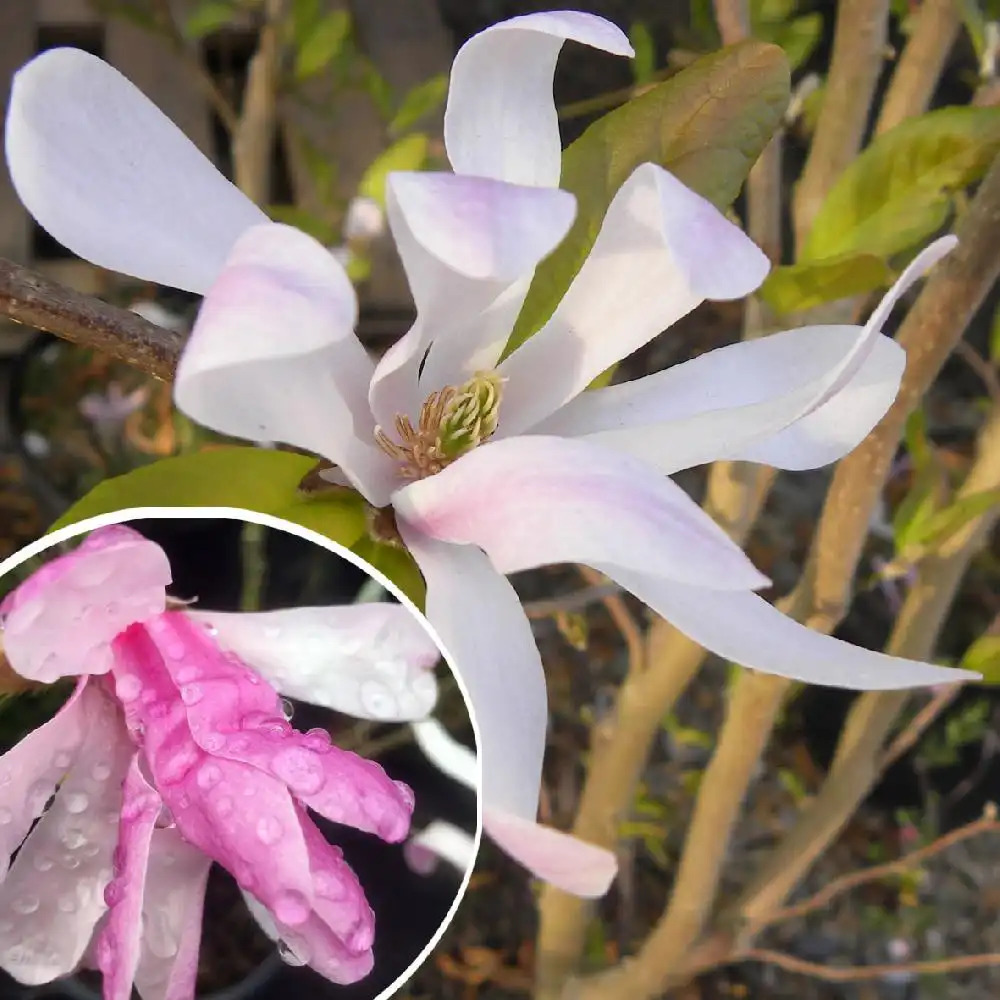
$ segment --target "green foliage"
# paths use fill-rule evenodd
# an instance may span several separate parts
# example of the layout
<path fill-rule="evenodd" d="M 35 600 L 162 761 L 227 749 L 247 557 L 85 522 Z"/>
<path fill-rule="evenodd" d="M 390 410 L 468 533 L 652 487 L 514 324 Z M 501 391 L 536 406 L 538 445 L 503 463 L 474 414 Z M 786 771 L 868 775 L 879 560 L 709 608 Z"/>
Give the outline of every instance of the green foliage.
<path fill-rule="evenodd" d="M 982 678 L 981 684 L 992 686 L 1000 685 L 1000 633 L 992 633 L 988 632 L 971 644 L 960 661 L 959 667 L 980 673 Z"/>
<path fill-rule="evenodd" d="M 751 41 L 709 55 L 599 120 L 564 152 L 560 186 L 578 197 L 576 222 L 563 242 L 539 267 L 507 348 L 507 354 L 538 330 L 548 319 L 591 250 L 611 199 L 636 167 L 646 162 L 658 163 L 720 208 L 729 205 L 738 193 L 752 165 L 780 123 L 789 99 L 789 68 L 783 52 L 775 46 Z"/>
<path fill-rule="evenodd" d="M 800 258 L 807 262 L 853 253 L 868 252 L 885 258 L 911 249 L 943 226 L 951 210 L 954 194 L 980 179 L 1000 148 L 1000 108 L 949 107 L 912 118 L 876 139 L 842 174 L 821 208 Z"/>
<path fill-rule="evenodd" d="M 798 0 L 751 0 L 750 11 L 752 33 L 755 38 L 780 46 L 785 52 L 792 70 L 796 70 L 807 61 L 820 41 L 823 28 L 823 18 L 820 12 L 797 14 Z"/>
<path fill-rule="evenodd" d="M 413 171 L 420 170 L 426 162 L 429 144 L 428 136 L 423 133 L 412 133 L 396 141 L 380 154 L 367 169 L 360 182 L 358 193 L 371 198 L 384 208 L 385 204 L 385 189 L 387 174 L 396 171 Z"/>
<path fill-rule="evenodd" d="M 355 545 L 365 531 L 363 501 L 357 494 L 339 494 L 335 497 L 304 499 L 297 494 L 298 483 L 315 464 L 315 458 L 287 452 L 247 447 L 222 447 L 166 459 L 103 482 L 70 508 L 51 528 L 62 527 L 96 515 L 142 506 L 223 507 L 247 509 L 281 518 L 312 529 L 347 547 Z"/>
<path fill-rule="evenodd" d="M 410 130 L 426 116 L 437 110 L 446 99 L 448 87 L 448 74 L 438 74 L 417 85 L 406 94 L 388 125 L 388 130 L 391 135 L 400 135 Z"/>
<path fill-rule="evenodd" d="M 296 52 L 294 73 L 296 78 L 301 81 L 316 75 L 324 70 L 340 55 L 349 39 L 351 31 L 351 16 L 346 10 L 340 9 L 324 15 L 304 30 Z"/>
<path fill-rule="evenodd" d="M 656 68 L 656 49 L 655 42 L 649 28 L 645 22 L 636 20 L 632 25 L 629 31 L 628 36 L 635 53 L 631 66 L 634 82 L 640 85 L 647 83 L 653 78 Z"/>
<path fill-rule="evenodd" d="M 296 227 L 325 245 L 334 244 L 338 239 L 338 234 L 332 225 L 324 219 L 305 209 L 294 205 L 271 205 L 267 210 L 269 215 L 274 221 Z"/>
<path fill-rule="evenodd" d="M 184 23 L 182 30 L 185 37 L 191 40 L 198 40 L 220 29 L 229 23 L 237 11 L 237 5 L 230 0 L 207 0 L 191 10 Z"/>
<path fill-rule="evenodd" d="M 1000 366 L 1000 307 L 994 312 L 989 339 L 989 359 L 995 365 Z"/>
<path fill-rule="evenodd" d="M 954 708 L 948 716 L 942 731 L 929 733 L 920 746 L 920 754 L 923 764 L 927 767 L 949 767 L 958 762 L 961 749 L 967 745 L 977 743 L 981 741 L 989 725 L 991 710 L 988 700 L 984 697 Z"/>
<path fill-rule="evenodd" d="M 759 294 L 769 306 L 778 313 L 789 313 L 809 309 L 822 304 L 888 286 L 892 282 L 893 272 L 882 258 L 869 253 L 846 254 L 818 261 L 809 261 L 774 268 L 762 285 Z"/>
<path fill-rule="evenodd" d="M 418 567 L 410 554 L 403 549 L 396 546 L 376 542 L 366 535 L 351 548 L 357 555 L 383 574 L 395 584 L 411 599 L 418 608 L 423 609 L 426 595 L 426 588 Z"/>

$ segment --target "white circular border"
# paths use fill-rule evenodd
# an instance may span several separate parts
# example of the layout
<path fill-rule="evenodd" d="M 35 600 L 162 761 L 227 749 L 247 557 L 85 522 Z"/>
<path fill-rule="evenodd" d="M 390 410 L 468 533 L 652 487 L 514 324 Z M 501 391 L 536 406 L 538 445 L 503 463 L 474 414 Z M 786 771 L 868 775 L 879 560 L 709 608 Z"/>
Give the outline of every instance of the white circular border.
<path fill-rule="evenodd" d="M 477 751 L 481 743 L 478 725 L 464 681 L 438 635 L 424 615 L 409 598 L 386 576 L 340 544 L 313 530 L 278 517 L 236 507 L 195 507 L 146 506 L 120 509 L 111 513 L 93 516 L 58 529 L 27 545 L 0 563 L 0 578 L 24 562 L 43 553 L 51 547 L 98 528 L 144 518 L 202 519 L 213 518 L 250 522 L 290 533 L 315 544 L 348 561 L 374 579 L 413 614 L 437 647 L 457 682 L 468 712 L 477 745 L 476 766 L 478 787 L 476 791 L 476 828 L 473 840 L 474 848 L 472 861 L 463 875 L 458 891 L 444 919 L 425 946 L 400 976 L 372 1000 L 386 1000 L 402 987 L 422 965 L 450 925 L 467 891 L 480 849 L 483 830 L 482 755 Z"/>

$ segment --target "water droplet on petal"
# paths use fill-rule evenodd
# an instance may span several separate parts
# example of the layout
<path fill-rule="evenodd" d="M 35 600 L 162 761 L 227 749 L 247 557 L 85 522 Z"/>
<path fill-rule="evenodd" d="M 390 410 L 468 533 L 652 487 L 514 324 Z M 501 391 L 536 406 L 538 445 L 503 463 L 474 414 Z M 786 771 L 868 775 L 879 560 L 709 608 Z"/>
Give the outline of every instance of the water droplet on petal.
<path fill-rule="evenodd" d="M 68 894 L 60 897 L 57 902 L 57 906 L 60 911 L 66 913 L 72 913 L 76 912 L 78 905 L 76 897 Z"/>
<path fill-rule="evenodd" d="M 81 866 L 81 859 L 74 854 L 68 852 L 62 854 L 60 858 L 60 864 L 67 869 L 74 870 Z"/>
<path fill-rule="evenodd" d="M 196 704 L 202 700 L 205 695 L 201 686 L 197 684 L 187 684 L 182 687 L 180 692 L 182 701 L 188 706 Z"/>
<path fill-rule="evenodd" d="M 285 698 L 281 698 L 280 701 L 282 713 L 286 721 L 291 721 L 294 715 L 294 707 L 291 701 Z"/>
<path fill-rule="evenodd" d="M 284 832 L 282 825 L 276 818 L 269 816 L 263 816 L 257 821 L 256 828 L 257 835 L 261 842 L 267 845 L 272 845 L 278 842 L 281 838 Z"/>
<path fill-rule="evenodd" d="M 386 719 L 394 717 L 398 712 L 398 706 L 395 698 L 384 684 L 375 680 L 370 680 L 362 684 L 359 693 L 361 703 L 366 712 L 376 719 Z"/>
<path fill-rule="evenodd" d="M 51 870 L 54 865 L 53 859 L 47 855 L 43 854 L 37 854 L 32 861 L 33 866 L 37 871 L 44 872 Z"/>
<path fill-rule="evenodd" d="M 0 825 L 8 825 L 13 819 L 13 813 L 7 808 L 0 807 Z"/>
<path fill-rule="evenodd" d="M 91 772 L 92 778 L 96 781 L 102 782 L 108 779 L 111 774 L 111 766 L 105 762 L 99 762 L 93 765 Z"/>
<path fill-rule="evenodd" d="M 31 914 L 38 910 L 40 903 L 38 896 L 28 895 L 16 897 L 10 905 L 15 912 L 25 915 Z"/>
<path fill-rule="evenodd" d="M 122 674 L 116 678 L 116 694 L 121 701 L 127 703 L 135 700 L 141 695 L 143 688 L 140 678 L 133 674 Z"/>
<path fill-rule="evenodd" d="M 318 894 L 330 900 L 340 900 L 346 895 L 346 886 L 343 881 L 328 871 L 320 870 L 314 874 L 313 878 L 315 888 Z"/>
<path fill-rule="evenodd" d="M 225 745 L 226 741 L 225 737 L 221 734 L 217 733 L 208 733 L 203 736 L 200 741 L 202 748 L 209 753 L 217 753 L 222 750 Z"/>
<path fill-rule="evenodd" d="M 90 803 L 89 797 L 84 792 L 73 792 L 62 795 L 60 799 L 67 811 L 72 814 L 79 814 L 85 812 Z"/>
<path fill-rule="evenodd" d="M 298 954 L 284 941 L 278 941 L 278 952 L 281 959 L 285 964 L 295 967 L 305 966 L 307 959 Z"/>
<path fill-rule="evenodd" d="M 292 791 L 304 795 L 313 795 L 323 787 L 325 780 L 322 766 L 313 752 L 303 747 L 291 747 L 276 754 L 271 763 L 271 769 L 276 776 L 287 784 Z"/>
<path fill-rule="evenodd" d="M 205 630 L 209 635 L 214 636 L 218 635 L 218 628 L 211 624 L 206 624 Z"/>
<path fill-rule="evenodd" d="M 222 771 L 216 764 L 208 763 L 203 766 L 199 771 L 196 779 L 199 787 L 204 790 L 208 790 L 217 785 L 222 779 Z"/>
<path fill-rule="evenodd" d="M 274 914 L 278 921 L 289 926 L 296 926 L 303 923 L 310 917 L 311 907 L 307 898 L 300 892 L 293 890 L 289 890 L 278 895 L 274 902 L 273 909 Z"/>
<path fill-rule="evenodd" d="M 182 685 L 187 684 L 195 680 L 201 676 L 201 669 L 195 666 L 187 665 L 177 670 L 176 679 L 177 683 Z"/>
<path fill-rule="evenodd" d="M 223 817 L 230 815 L 233 810 L 233 800 L 227 796 L 223 796 L 217 800 L 215 804 L 216 812 Z"/>
<path fill-rule="evenodd" d="M 71 850 L 76 850 L 84 846 L 88 841 L 86 834 L 80 829 L 73 827 L 68 827 L 62 831 L 60 839 L 64 846 Z"/>
<path fill-rule="evenodd" d="M 330 751 L 331 747 L 331 739 L 330 735 L 326 730 L 319 728 L 314 728 L 305 733 L 303 739 L 304 744 L 311 750 L 318 753 L 325 753 Z"/>
<path fill-rule="evenodd" d="M 44 809 L 53 792 L 53 788 L 50 782 L 38 781 L 31 785 L 27 793 L 27 804 L 30 811 L 36 815 L 41 813 Z"/>

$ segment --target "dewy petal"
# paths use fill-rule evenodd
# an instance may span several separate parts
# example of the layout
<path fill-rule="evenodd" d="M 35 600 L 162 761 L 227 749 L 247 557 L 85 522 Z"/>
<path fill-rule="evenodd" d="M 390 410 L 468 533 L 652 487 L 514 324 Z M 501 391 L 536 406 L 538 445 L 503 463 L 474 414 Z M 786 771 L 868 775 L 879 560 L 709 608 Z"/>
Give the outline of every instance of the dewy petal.
<path fill-rule="evenodd" d="M 135 985 L 143 1000 L 190 1000 L 194 995 L 201 939 L 203 906 L 211 859 L 200 850 L 187 842 L 174 827 L 153 830 L 142 917 L 142 949 L 135 975 Z"/>
<path fill-rule="evenodd" d="M 815 468 L 835 461 L 860 443 L 893 402 L 905 367 L 905 352 L 880 332 L 898 298 L 931 266 L 955 246 L 954 238 L 946 237 L 929 246 L 910 264 L 864 326 L 813 326 L 724 347 L 645 378 L 581 395 L 538 426 L 538 432 L 585 436 L 597 443 L 637 455 L 667 474 L 719 459 L 743 459 L 789 469 Z"/>
<path fill-rule="evenodd" d="M 443 541 L 480 546 L 502 574 L 555 563 L 615 563 L 638 571 L 651 572 L 679 581 L 718 589 L 752 589 L 766 585 L 766 580 L 732 541 L 678 486 L 639 461 L 584 441 L 529 435 L 480 446 L 432 477 L 414 482 L 395 493 L 392 499 L 398 515 L 418 530 Z"/>
<path fill-rule="evenodd" d="M 567 192 L 525 187 L 482 178 L 423 172 L 390 174 L 387 186 L 387 207 L 389 220 L 415 302 L 418 318 L 412 329 L 380 360 L 370 392 L 371 408 L 378 422 L 388 428 L 397 412 L 415 416 L 422 399 L 417 390 L 418 368 L 429 345 L 435 343 L 420 387 L 425 393 L 441 386 L 434 382 L 462 381 L 470 361 L 491 368 L 506 341 L 536 264 L 560 242 L 574 220 L 575 198 Z M 487 322 L 479 323 L 482 313 L 487 312 Z"/>
<path fill-rule="evenodd" d="M 348 277 L 327 249 L 299 230 L 274 223 L 251 228 L 237 241 L 220 276 L 208 292 L 177 371 L 174 393 L 177 406 L 194 420 L 217 431 L 256 441 L 280 441 L 314 452 L 340 465 L 355 485 L 376 505 L 383 503 L 394 473 L 389 460 L 374 444 L 374 426 L 365 395 L 375 366 L 354 334 L 358 302 Z"/>
<path fill-rule="evenodd" d="M 739 299 L 759 286 L 770 266 L 765 255 L 732 223 L 710 203 L 660 167 L 648 163 L 638 167 L 618 191 L 607 212 L 593 249 L 549 322 L 500 365 L 501 374 L 507 376 L 500 434 L 507 436 L 527 430 L 578 394 L 601 372 L 639 348 L 706 300 Z"/>
<path fill-rule="evenodd" d="M 745 667 L 812 684 L 855 690 L 898 690 L 974 679 L 980 676 L 969 671 L 945 668 L 871 651 L 812 630 L 791 619 L 755 593 L 713 592 L 681 585 L 659 578 L 607 566 L 599 568 L 704 648 Z"/>
<path fill-rule="evenodd" d="M 90 943 L 95 925 L 105 910 L 103 891 L 110 878 L 122 798 L 121 785 L 135 749 L 127 738 L 115 705 L 94 683 L 89 683 L 80 696 L 86 736 L 52 804 L 29 835 L 13 863 L 0 892 L 0 966 L 20 982 L 33 985 L 48 982 L 74 969 Z"/>
<path fill-rule="evenodd" d="M 267 220 L 265 215 L 218 172 L 205 156 L 150 101 L 114 68 L 87 52 L 60 47 L 37 56 L 15 75 L 6 125 L 5 146 L 10 173 L 21 200 L 43 228 L 74 253 L 102 267 L 202 295 L 220 271 L 234 242 L 246 228 Z"/>
<path fill-rule="evenodd" d="M 440 636 L 468 690 L 479 733 L 485 815 L 496 819 L 486 828 L 499 845 L 538 876 L 571 892 L 587 895 L 603 893 L 615 869 L 614 854 L 535 824 L 548 713 L 544 673 L 529 625 L 512 586 L 491 565 L 486 555 L 472 546 L 455 546 L 433 540 L 401 519 L 399 527 L 405 543 L 417 561 L 427 584 L 427 615 Z M 594 869 L 595 852 L 601 852 L 604 880 L 589 879 L 581 874 Z M 558 857 L 545 849 L 557 836 L 562 847 Z"/>
<path fill-rule="evenodd" d="M 552 89 L 557 58 L 565 40 L 571 40 L 621 56 L 635 55 L 627 38 L 614 24 L 594 15 L 572 11 L 534 13 L 504 21 L 473 36 L 460 49 L 453 64 L 444 127 L 446 150 L 456 173 L 491 177 L 520 184 L 554 187 L 559 183 L 561 168 L 561 144 Z"/>
<path fill-rule="evenodd" d="M 437 698 L 437 683 L 432 669 L 441 655 L 431 637 L 407 608 L 390 602 L 330 607 L 308 607 L 251 614 L 237 613 L 188 612 L 189 617 L 211 628 L 219 644 L 236 654 L 283 695 L 364 719 L 398 721 L 422 719 L 432 710 Z"/>
<path fill-rule="evenodd" d="M 126 772 L 122 793 L 122 803 L 113 878 L 103 893 L 109 910 L 96 942 L 97 963 L 104 977 L 103 1000 L 130 1000 L 143 937 L 142 920 L 146 876 L 155 824 L 161 810 L 161 800 L 155 789 L 147 782 L 141 771 L 137 753 Z"/>
<path fill-rule="evenodd" d="M 115 635 L 131 624 L 163 611 L 166 601 L 166 588 L 172 577 L 167 556 L 160 547 L 126 526 L 114 525 L 93 531 L 76 550 L 49 562 L 9 595 L 0 607 L 4 617 L 4 651 L 11 665 L 21 676 L 48 683 L 65 676 L 106 673 L 112 666 L 111 642 Z"/>

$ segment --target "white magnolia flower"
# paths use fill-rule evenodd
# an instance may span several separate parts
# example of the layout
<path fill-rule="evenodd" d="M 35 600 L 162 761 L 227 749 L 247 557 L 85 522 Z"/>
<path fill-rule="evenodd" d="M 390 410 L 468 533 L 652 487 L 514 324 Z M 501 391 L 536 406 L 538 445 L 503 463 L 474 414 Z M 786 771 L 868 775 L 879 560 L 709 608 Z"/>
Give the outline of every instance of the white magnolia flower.
<path fill-rule="evenodd" d="M 515 18 L 484 31 L 464 44 L 453 65 L 444 134 L 454 173 L 394 174 L 388 182 L 388 217 L 418 307 L 415 325 L 375 366 L 353 333 L 358 310 L 351 283 L 329 252 L 300 231 L 273 223 L 220 175 L 186 138 L 115 70 L 84 52 L 54 49 L 34 59 L 15 79 L 6 133 L 9 164 L 19 195 L 40 224 L 68 248 L 103 267 L 207 295 L 176 377 L 175 400 L 191 418 L 230 435 L 295 444 L 332 460 L 374 507 L 389 507 L 427 582 L 427 612 L 467 683 L 481 730 L 486 831 L 538 876 L 581 895 L 600 895 L 614 876 L 614 855 L 535 823 L 547 718 L 544 672 L 526 619 L 506 575 L 551 563 L 583 562 L 609 575 L 708 649 L 749 667 L 812 683 L 859 689 L 903 688 L 956 680 L 966 675 L 861 649 L 797 625 L 753 592 L 768 582 L 668 475 L 715 459 L 742 459 L 794 470 L 822 466 L 853 450 L 892 403 L 905 365 L 904 352 L 879 332 L 897 298 L 954 243 L 943 239 L 917 258 L 864 326 L 808 327 L 720 349 L 637 381 L 584 394 L 592 378 L 707 300 L 740 299 L 759 285 L 769 267 L 763 254 L 715 208 L 656 165 L 640 165 L 615 196 L 587 261 L 546 326 L 503 362 L 498 361 L 536 266 L 565 236 L 575 212 L 574 198 L 559 189 L 560 144 L 551 86 L 556 58 L 566 38 L 625 56 L 632 51 L 618 28 L 592 15 L 562 11 Z"/>

